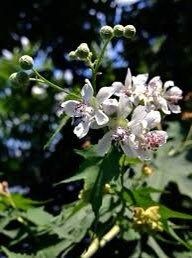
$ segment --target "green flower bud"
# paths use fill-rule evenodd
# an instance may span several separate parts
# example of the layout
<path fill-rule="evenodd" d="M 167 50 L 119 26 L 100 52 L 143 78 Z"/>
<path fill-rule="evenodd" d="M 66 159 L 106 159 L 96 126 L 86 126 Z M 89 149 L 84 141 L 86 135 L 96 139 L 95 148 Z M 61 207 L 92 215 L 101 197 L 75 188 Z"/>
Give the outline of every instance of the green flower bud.
<path fill-rule="evenodd" d="M 77 59 L 76 52 L 75 51 L 71 51 L 68 55 L 71 60 L 73 60 Z"/>
<path fill-rule="evenodd" d="M 100 34 L 103 39 L 107 40 L 111 39 L 114 35 L 114 31 L 112 27 L 108 26 L 103 26 L 100 30 Z"/>
<path fill-rule="evenodd" d="M 124 26 L 120 25 L 115 25 L 114 28 L 114 36 L 118 37 L 122 37 L 124 33 Z"/>
<path fill-rule="evenodd" d="M 124 37 L 125 37 L 130 39 L 134 37 L 136 33 L 136 28 L 132 25 L 128 25 L 124 27 Z"/>
<path fill-rule="evenodd" d="M 14 73 L 10 75 L 9 79 L 10 83 L 14 86 L 18 86 L 17 73 Z"/>
<path fill-rule="evenodd" d="M 25 56 L 22 56 L 19 60 L 20 67 L 24 70 L 29 70 L 33 68 L 34 63 L 33 58 L 27 55 L 23 55 Z"/>
<path fill-rule="evenodd" d="M 88 58 L 90 53 L 90 50 L 87 44 L 85 43 L 84 43 L 80 44 L 80 45 L 75 52 L 77 57 L 80 59 L 84 60 Z"/>
<path fill-rule="evenodd" d="M 21 71 L 16 74 L 16 78 L 18 85 L 27 85 L 29 81 L 29 76 L 26 72 L 22 71 Z"/>

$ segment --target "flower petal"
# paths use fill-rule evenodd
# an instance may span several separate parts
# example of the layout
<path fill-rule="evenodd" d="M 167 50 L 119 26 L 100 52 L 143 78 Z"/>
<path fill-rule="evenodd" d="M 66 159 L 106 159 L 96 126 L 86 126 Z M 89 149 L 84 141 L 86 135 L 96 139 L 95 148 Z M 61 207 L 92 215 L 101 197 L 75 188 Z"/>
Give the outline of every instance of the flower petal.
<path fill-rule="evenodd" d="M 170 80 L 168 82 L 167 80 L 164 84 L 164 89 L 167 90 L 169 88 L 174 86 L 174 82 Z"/>
<path fill-rule="evenodd" d="M 108 99 L 104 101 L 102 105 L 103 109 L 103 110 L 107 115 L 111 115 L 117 113 L 118 105 L 118 101 L 115 99 Z"/>
<path fill-rule="evenodd" d="M 99 104 L 101 104 L 106 100 L 112 96 L 115 92 L 119 91 L 120 87 L 121 87 L 120 84 L 115 84 L 115 85 L 108 87 L 102 87 L 97 94 L 96 98 Z"/>
<path fill-rule="evenodd" d="M 168 104 L 166 100 L 167 99 L 165 99 L 162 97 L 158 97 L 157 100 L 157 104 L 160 108 L 165 114 L 170 114 L 171 113 L 168 108 Z"/>
<path fill-rule="evenodd" d="M 66 114 L 71 117 L 76 116 L 77 116 L 76 108 L 79 103 L 80 105 L 80 102 L 78 101 L 73 100 L 69 100 L 64 102 L 61 104 L 61 106 Z"/>
<path fill-rule="evenodd" d="M 131 70 L 128 68 L 125 80 L 125 86 L 126 88 L 130 88 L 132 85 L 132 79 Z"/>
<path fill-rule="evenodd" d="M 89 80 L 87 78 L 85 81 L 86 83 L 83 87 L 81 91 L 81 94 L 83 99 L 85 103 L 89 103 L 90 99 L 93 97 L 94 91 L 92 86 Z"/>
<path fill-rule="evenodd" d="M 146 83 L 148 79 L 148 74 L 140 74 L 136 76 L 132 76 L 133 83 L 134 85 L 138 85 L 142 84 L 142 85 Z"/>
<path fill-rule="evenodd" d="M 132 109 L 132 104 L 130 102 L 129 98 L 125 97 L 127 96 L 121 95 L 119 99 L 118 112 L 118 117 L 121 117 L 125 118 L 131 113 Z"/>
<path fill-rule="evenodd" d="M 132 147 L 126 144 L 121 143 L 121 147 L 124 153 L 129 157 L 135 157 L 136 155 L 136 153 L 133 148 L 130 148 Z"/>
<path fill-rule="evenodd" d="M 161 116 L 159 111 L 152 111 L 154 110 L 150 111 L 149 114 L 148 112 L 145 118 L 145 120 L 147 123 L 147 128 L 150 129 L 155 128 L 161 121 Z"/>
<path fill-rule="evenodd" d="M 99 140 L 97 147 L 97 153 L 102 156 L 104 156 L 110 149 L 112 140 L 111 135 L 112 137 L 112 131 L 110 131 L 106 133 L 103 137 L 103 138 Z"/>
<path fill-rule="evenodd" d="M 171 112 L 176 114 L 181 113 L 181 107 L 179 105 L 169 104 L 168 103 L 169 109 L 170 107 Z"/>
<path fill-rule="evenodd" d="M 87 135 L 87 134 L 89 130 L 90 124 L 90 120 L 88 119 L 84 120 L 82 120 L 74 129 L 74 131 L 73 131 L 76 136 L 81 139 L 82 138 Z"/>
<path fill-rule="evenodd" d="M 101 110 L 97 110 L 96 112 L 95 110 L 95 119 L 98 125 L 104 125 L 108 123 L 109 119 L 107 115 L 102 111 Z"/>
<path fill-rule="evenodd" d="M 149 81 L 148 86 L 148 91 L 150 95 L 157 95 L 161 93 L 162 89 L 162 85 L 163 85 L 161 80 L 160 77 L 161 76 L 157 76 L 153 78 Z"/>

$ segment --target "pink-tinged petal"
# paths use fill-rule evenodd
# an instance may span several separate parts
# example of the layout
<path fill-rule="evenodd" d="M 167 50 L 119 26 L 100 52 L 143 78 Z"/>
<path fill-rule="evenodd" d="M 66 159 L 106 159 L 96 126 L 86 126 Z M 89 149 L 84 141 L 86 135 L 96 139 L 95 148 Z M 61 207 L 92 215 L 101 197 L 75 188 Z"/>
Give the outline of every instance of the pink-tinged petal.
<path fill-rule="evenodd" d="M 181 107 L 179 105 L 169 104 L 168 103 L 169 109 L 170 107 L 171 112 L 176 114 L 181 113 Z"/>
<path fill-rule="evenodd" d="M 97 147 L 97 153 L 101 156 L 103 156 L 109 151 L 111 147 L 112 137 L 111 138 L 112 134 L 112 131 L 107 132 L 105 135 L 104 135 L 102 139 L 99 140 Z"/>
<path fill-rule="evenodd" d="M 107 115 L 102 111 L 101 110 L 97 110 L 96 112 L 95 110 L 95 119 L 98 125 L 104 125 L 108 123 L 109 121 L 109 119 Z"/>
<path fill-rule="evenodd" d="M 166 91 L 165 96 L 167 97 L 171 97 L 169 98 L 173 97 L 174 100 L 174 97 L 177 101 L 182 98 L 182 93 L 183 93 L 181 89 L 179 87 L 175 86 L 171 88 Z"/>
<path fill-rule="evenodd" d="M 94 92 L 93 88 L 89 80 L 87 78 L 85 81 L 86 83 L 83 87 L 81 91 L 81 94 L 83 99 L 85 103 L 89 103 L 89 102 L 93 96 Z"/>
<path fill-rule="evenodd" d="M 114 93 L 118 92 L 121 86 L 118 84 L 108 87 L 102 87 L 99 91 L 96 97 L 97 100 L 99 104 L 101 104 L 106 100 L 110 98 Z"/>
<path fill-rule="evenodd" d="M 130 88 L 132 85 L 132 79 L 131 70 L 128 68 L 125 80 L 125 86 L 126 88 Z"/>
<path fill-rule="evenodd" d="M 90 120 L 88 119 L 84 121 L 81 121 L 74 129 L 74 131 L 73 131 L 76 136 L 81 139 L 82 138 L 87 135 L 88 132 L 90 127 Z"/>
<path fill-rule="evenodd" d="M 106 115 L 111 115 L 117 113 L 118 107 L 118 101 L 115 99 L 109 99 L 105 100 L 102 104 L 103 111 L 104 111 Z"/>
<path fill-rule="evenodd" d="M 118 112 L 118 116 L 121 117 L 125 118 L 131 113 L 132 109 L 132 104 L 130 102 L 129 98 L 124 95 L 122 95 L 122 97 L 121 95 L 119 99 Z"/>
<path fill-rule="evenodd" d="M 66 114 L 71 117 L 75 116 L 79 116 L 78 115 L 76 111 L 77 104 L 78 105 L 81 103 L 78 101 L 73 100 L 69 100 L 64 102 L 61 104 L 61 106 Z"/>
<path fill-rule="evenodd" d="M 157 76 L 153 78 L 149 81 L 148 86 L 149 95 L 150 94 L 158 95 L 162 90 L 162 85 L 163 85 L 161 80 L 159 76 Z"/>
<path fill-rule="evenodd" d="M 164 84 L 164 89 L 167 90 L 169 88 L 174 86 L 174 82 L 170 80 L 168 82 L 167 80 Z"/>

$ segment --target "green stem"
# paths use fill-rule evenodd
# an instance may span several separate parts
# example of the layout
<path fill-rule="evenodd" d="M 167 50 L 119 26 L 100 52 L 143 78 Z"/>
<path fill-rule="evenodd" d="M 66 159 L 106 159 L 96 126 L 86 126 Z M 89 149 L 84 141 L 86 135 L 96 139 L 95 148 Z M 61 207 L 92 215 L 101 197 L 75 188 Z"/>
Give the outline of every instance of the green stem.
<path fill-rule="evenodd" d="M 95 68 L 92 69 L 93 73 L 93 88 L 96 89 L 96 81 L 98 70 L 101 64 L 104 54 L 109 43 L 111 39 L 111 38 L 107 40 L 106 40 L 104 44 L 100 54 L 97 60 L 96 59 L 96 63 Z"/>
<path fill-rule="evenodd" d="M 80 98 L 79 96 L 75 94 L 70 92 L 70 93 L 66 90 L 55 84 L 51 82 L 42 76 L 37 70 L 33 69 L 33 71 L 37 76 L 38 77 L 41 79 L 39 80 L 40 79 L 31 80 L 35 78 L 30 78 L 31 81 L 35 81 L 36 80 L 36 81 L 41 83 L 45 83 L 51 87 L 58 91 L 61 91 L 71 95 L 71 96 L 75 96 L 74 97 L 79 99 Z"/>

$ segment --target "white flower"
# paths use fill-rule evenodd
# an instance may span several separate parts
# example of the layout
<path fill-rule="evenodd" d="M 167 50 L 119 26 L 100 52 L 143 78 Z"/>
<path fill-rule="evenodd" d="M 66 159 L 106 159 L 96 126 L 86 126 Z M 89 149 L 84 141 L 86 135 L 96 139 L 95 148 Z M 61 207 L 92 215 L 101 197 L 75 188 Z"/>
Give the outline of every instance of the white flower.
<path fill-rule="evenodd" d="M 97 94 L 95 98 L 93 95 L 94 95 L 94 91 L 92 86 L 89 80 L 87 79 L 84 81 L 86 82 L 81 91 L 82 100 L 81 101 L 73 100 L 69 100 L 62 103 L 61 106 L 66 114 L 71 117 L 77 118 L 75 124 L 77 124 L 74 129 L 74 133 L 76 134 L 78 138 L 83 138 L 88 132 L 92 124 L 97 123 L 95 124 L 101 127 L 105 126 L 109 121 L 109 119 L 107 115 L 103 112 L 102 107 L 102 103 L 106 101 L 108 99 L 115 93 L 116 89 L 115 87 L 102 87 Z"/>
<path fill-rule="evenodd" d="M 109 150 L 111 146 L 112 142 L 114 142 L 119 145 L 127 156 L 132 157 L 138 157 L 142 159 L 149 159 L 150 152 L 156 150 L 166 142 L 167 136 L 166 132 L 157 130 L 149 131 L 154 128 L 159 124 L 161 120 L 160 113 L 157 111 L 152 110 L 150 111 L 144 106 L 139 106 L 133 111 L 132 118 L 130 122 L 126 119 L 122 117 L 118 116 L 109 124 L 110 128 L 109 132 L 106 133 L 103 137 L 98 143 L 97 149 L 98 153 L 102 156 L 106 154 Z"/>
<path fill-rule="evenodd" d="M 136 106 L 142 98 L 146 90 L 146 82 L 148 78 L 148 74 L 140 74 L 136 76 L 132 76 L 131 73 L 130 69 L 128 67 L 127 73 L 124 84 L 123 84 L 120 82 L 115 82 L 111 85 L 117 87 L 118 85 L 118 90 L 116 93 L 117 96 L 123 96 L 128 98 L 130 102 L 135 104 Z"/>
<path fill-rule="evenodd" d="M 179 105 L 178 106 L 178 101 L 182 99 L 182 91 L 179 87 L 175 86 L 173 81 L 168 81 L 163 84 L 159 76 L 157 76 L 150 80 L 147 87 L 146 98 L 146 102 L 154 104 L 157 109 L 161 109 L 165 114 L 176 113 L 180 113 L 181 109 Z"/>

